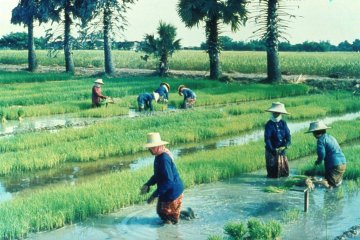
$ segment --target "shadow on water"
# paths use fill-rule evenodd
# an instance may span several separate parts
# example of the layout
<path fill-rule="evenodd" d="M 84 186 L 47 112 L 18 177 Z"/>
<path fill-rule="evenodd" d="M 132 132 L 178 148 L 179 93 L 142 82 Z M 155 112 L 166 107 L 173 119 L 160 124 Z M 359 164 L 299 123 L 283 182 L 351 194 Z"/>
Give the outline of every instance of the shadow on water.
<path fill-rule="evenodd" d="M 103 159 L 97 161 L 84 163 L 65 163 L 56 168 L 48 170 L 41 171 L 34 173 L 15 174 L 4 177 L 0 177 L 0 184 L 4 189 L 0 191 L 0 202 L 9 199 L 9 194 L 23 190 L 27 188 L 39 187 L 55 183 L 63 183 L 74 184 L 81 179 L 90 176 L 98 174 L 105 174 L 109 172 L 118 171 L 125 169 L 130 169 L 135 170 L 148 165 L 152 164 L 154 158 L 146 152 L 132 155 Z M 256 130 L 256 131 L 238 136 L 225 139 L 220 138 L 201 143 L 195 143 L 172 149 L 171 150 L 175 158 L 200 151 L 220 148 L 237 145 L 242 145 L 253 141 L 257 141 L 263 138 L 263 130 Z M 344 120 L 351 120 L 360 117 L 360 112 L 342 115 L 344 116 L 327 117 L 323 119 L 326 124 L 330 124 L 335 121 Z M 306 122 L 290 123 L 288 125 L 292 133 L 293 133 L 303 130 L 308 127 L 310 121 L 304 121 Z M 138 115 L 133 108 L 134 116 Z"/>
<path fill-rule="evenodd" d="M 211 235 L 223 235 L 223 225 L 232 221 L 241 221 L 245 222 L 253 216 L 266 221 L 273 219 L 281 222 L 283 228 L 282 239 L 333 239 L 358 221 L 360 217 L 358 209 L 360 199 L 357 192 L 347 191 L 346 182 L 342 187 L 329 191 L 319 187 L 311 192 L 309 212 L 303 213 L 303 194 L 292 191 L 281 193 L 267 193 L 263 191 L 266 186 L 273 185 L 285 179 L 269 179 L 265 177 L 265 171 L 260 171 L 253 174 L 243 174 L 238 177 L 214 183 L 199 185 L 185 191 L 184 196 L 183 208 L 190 207 L 195 211 L 196 218 L 190 221 L 182 220 L 176 225 L 163 225 L 156 214 L 156 204 L 131 206 L 120 210 L 119 212 L 91 219 L 76 225 L 72 225 L 55 231 L 31 235 L 28 239 L 50 239 L 69 240 L 74 238 L 81 239 L 180 239 L 207 239 Z M 287 214 L 292 211 L 298 213 L 296 219 L 287 220 Z"/>

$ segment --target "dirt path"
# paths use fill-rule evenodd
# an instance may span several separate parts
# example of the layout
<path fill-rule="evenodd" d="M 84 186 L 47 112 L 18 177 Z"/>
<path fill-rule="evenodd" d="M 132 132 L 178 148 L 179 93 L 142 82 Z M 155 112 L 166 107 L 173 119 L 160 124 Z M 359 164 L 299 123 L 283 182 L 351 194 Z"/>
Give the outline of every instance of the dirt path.
<path fill-rule="evenodd" d="M 339 89 L 356 90 L 356 84 L 360 84 L 360 78 L 333 78 L 321 76 L 307 75 L 288 75 L 282 74 L 284 82 L 291 83 L 304 83 L 320 89 Z M 223 73 L 223 77 L 219 80 L 224 82 L 239 81 L 245 83 L 262 82 L 267 76 L 266 74 L 256 73 L 246 73 L 232 72 L 230 73 Z M 115 71 L 114 77 L 132 76 L 153 76 L 157 74 L 154 70 L 146 69 L 117 68 Z M 201 78 L 207 78 L 210 74 L 206 71 L 197 71 L 175 70 L 169 70 L 169 76 L 172 77 Z M 104 74 L 104 68 L 92 68 L 76 67 L 75 76 L 100 76 Z M 0 71 L 12 71 L 10 72 L 26 71 L 27 66 L 26 64 L 18 65 L 0 64 Z M 65 72 L 65 68 L 61 66 L 39 66 L 37 72 L 42 73 L 52 73 L 50 72 L 58 73 Z"/>

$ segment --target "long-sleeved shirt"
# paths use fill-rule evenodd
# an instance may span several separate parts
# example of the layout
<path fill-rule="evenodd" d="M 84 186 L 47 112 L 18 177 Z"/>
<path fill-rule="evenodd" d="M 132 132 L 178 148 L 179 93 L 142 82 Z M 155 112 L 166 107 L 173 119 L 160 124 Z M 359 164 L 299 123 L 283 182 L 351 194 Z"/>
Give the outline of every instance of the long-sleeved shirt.
<path fill-rule="evenodd" d="M 285 121 L 283 120 L 278 121 L 280 122 L 275 122 L 271 120 L 270 120 L 266 123 L 265 128 L 264 137 L 266 149 L 272 152 L 277 148 L 282 147 L 288 147 L 291 143 L 291 138 L 290 131 Z"/>
<path fill-rule="evenodd" d="M 168 100 L 169 98 L 169 94 L 167 88 L 163 85 L 161 86 L 155 90 L 155 92 L 160 94 L 158 95 L 163 98 Z"/>
<path fill-rule="evenodd" d="M 189 99 L 189 98 L 196 99 L 196 96 L 195 91 L 194 93 L 191 89 L 187 88 L 183 88 L 181 91 L 184 97 L 184 100 Z"/>
<path fill-rule="evenodd" d="M 140 93 L 137 99 L 139 107 L 141 105 L 145 105 L 143 106 L 150 107 L 148 108 L 152 111 L 153 110 L 152 101 L 153 99 L 154 101 L 154 95 L 150 93 L 142 93 L 141 95 Z"/>
<path fill-rule="evenodd" d="M 100 104 L 100 99 L 105 99 L 106 97 L 102 95 L 102 93 L 101 88 L 97 86 L 93 86 L 92 91 L 92 104 L 95 106 L 99 106 Z"/>
<path fill-rule="evenodd" d="M 163 202 L 169 202 L 174 200 L 180 196 L 183 192 L 184 188 L 183 183 L 181 179 L 172 158 L 165 152 L 155 157 L 154 164 L 154 174 L 145 185 L 151 186 L 157 183 L 157 188 L 153 194 L 153 197 L 159 197 L 159 200 Z"/>
<path fill-rule="evenodd" d="M 344 164 L 346 164 L 346 159 L 336 139 L 330 135 L 326 133 L 325 132 L 317 141 L 317 153 L 318 157 L 317 162 L 320 163 L 324 160 L 325 168 L 325 170 L 329 170 L 337 166 Z"/>

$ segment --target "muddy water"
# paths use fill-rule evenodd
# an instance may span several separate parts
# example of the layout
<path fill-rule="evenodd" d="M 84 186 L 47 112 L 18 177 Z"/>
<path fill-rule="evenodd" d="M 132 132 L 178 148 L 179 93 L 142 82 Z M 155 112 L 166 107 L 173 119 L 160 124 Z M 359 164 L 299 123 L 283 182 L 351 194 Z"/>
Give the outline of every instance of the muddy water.
<path fill-rule="evenodd" d="M 194 239 L 198 240 L 206 239 L 211 235 L 223 235 L 223 226 L 230 221 L 245 221 L 252 217 L 258 218 L 265 221 L 273 219 L 283 222 L 283 228 L 282 239 L 333 239 L 352 226 L 360 222 L 360 213 L 357 209 L 360 205 L 360 198 L 357 192 L 347 192 L 346 182 L 341 188 L 329 191 L 319 187 L 310 193 L 310 207 L 307 213 L 303 213 L 303 194 L 295 191 L 290 191 L 283 193 L 266 193 L 262 190 L 268 185 L 276 185 L 284 179 L 265 179 L 265 172 L 261 171 L 254 173 L 244 174 L 236 178 L 214 183 L 201 185 L 185 191 L 183 207 L 192 207 L 197 218 L 189 221 L 183 220 L 177 225 L 163 225 L 157 216 L 155 210 L 155 204 L 134 206 L 122 209 L 116 213 L 99 217 L 82 223 L 66 227 L 55 231 L 33 235 L 28 238 L 41 240 L 50 239 L 68 240 L 77 239 L 97 240 L 104 239 L 162 239 Z M 284 221 L 287 211 L 298 211 L 297 219 L 290 223 Z"/>

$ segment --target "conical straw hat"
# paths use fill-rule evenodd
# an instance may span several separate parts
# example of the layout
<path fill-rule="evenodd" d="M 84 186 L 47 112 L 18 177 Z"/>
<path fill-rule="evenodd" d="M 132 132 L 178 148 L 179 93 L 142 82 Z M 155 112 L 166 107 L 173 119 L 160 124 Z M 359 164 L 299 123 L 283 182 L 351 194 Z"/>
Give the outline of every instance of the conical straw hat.
<path fill-rule="evenodd" d="M 145 145 L 146 148 L 156 147 L 157 146 L 161 146 L 169 143 L 165 141 L 162 141 L 160 135 L 160 134 L 156 132 L 151 132 L 153 133 L 148 133 L 147 136 L 147 143 Z"/>
<path fill-rule="evenodd" d="M 273 112 L 285 114 L 291 114 L 287 112 L 285 108 L 285 105 L 283 103 L 277 102 L 273 102 L 271 107 L 268 109 L 264 111 Z"/>
<path fill-rule="evenodd" d="M 326 126 L 324 122 L 322 121 L 317 121 L 315 122 L 311 122 L 309 128 L 309 130 L 305 133 L 310 133 L 316 131 L 323 130 L 331 128 L 331 127 Z"/>
<path fill-rule="evenodd" d="M 96 79 L 94 82 L 94 83 L 103 84 L 104 84 L 102 79 Z"/>

